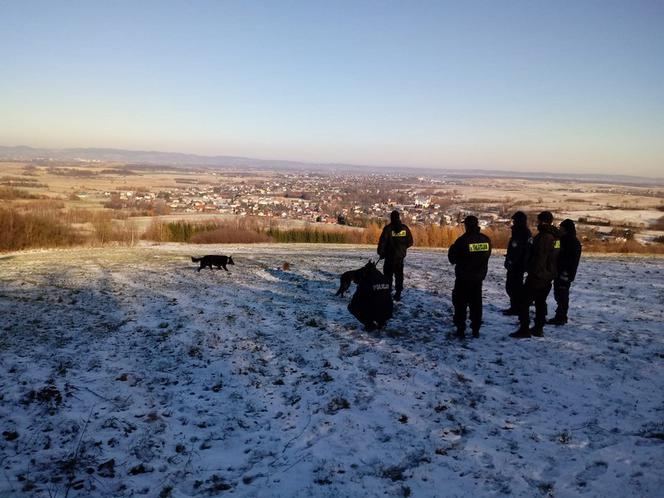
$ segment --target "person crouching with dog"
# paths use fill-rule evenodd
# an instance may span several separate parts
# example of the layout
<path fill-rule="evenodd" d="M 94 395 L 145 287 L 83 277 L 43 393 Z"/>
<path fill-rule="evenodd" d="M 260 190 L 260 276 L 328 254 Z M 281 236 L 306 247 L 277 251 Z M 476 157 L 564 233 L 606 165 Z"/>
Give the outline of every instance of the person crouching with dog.
<path fill-rule="evenodd" d="M 391 290 L 393 275 L 395 282 L 395 292 L 394 299 L 399 302 L 402 293 L 404 276 L 403 274 L 404 262 L 408 248 L 413 245 L 413 238 L 410 230 L 406 225 L 401 222 L 399 212 L 395 210 L 390 214 L 391 222 L 385 226 L 380 236 L 377 248 L 377 252 L 380 257 L 385 259 L 383 270 L 384 275 L 388 279 Z"/>
<path fill-rule="evenodd" d="M 488 262 L 491 252 L 491 241 L 489 237 L 481 233 L 478 218 L 474 216 L 467 216 L 464 221 L 465 233 L 457 239 L 449 249 L 448 258 L 451 264 L 455 265 L 455 273 L 456 277 L 452 297 L 454 312 L 453 320 L 456 327 L 457 337 L 461 339 L 465 338 L 467 308 L 469 308 L 472 333 L 475 338 L 479 337 L 479 332 L 482 322 L 482 285 L 488 271 Z"/>
<path fill-rule="evenodd" d="M 348 310 L 364 325 L 366 331 L 371 331 L 383 327 L 392 316 L 393 310 L 393 304 L 391 296 L 390 285 L 386 277 L 376 268 L 375 263 L 368 263 L 365 267 L 360 270 L 356 291 L 351 300 L 348 306 Z"/>

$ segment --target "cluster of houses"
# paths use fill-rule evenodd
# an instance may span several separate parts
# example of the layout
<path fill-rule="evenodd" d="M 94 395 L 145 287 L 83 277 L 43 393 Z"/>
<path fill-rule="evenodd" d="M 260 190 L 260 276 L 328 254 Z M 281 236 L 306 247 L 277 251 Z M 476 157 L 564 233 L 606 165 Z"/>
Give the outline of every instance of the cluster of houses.
<path fill-rule="evenodd" d="M 439 180 L 432 187 L 430 179 L 418 178 L 405 179 L 398 176 L 382 174 L 365 175 L 298 173 L 272 174 L 260 179 L 233 179 L 229 181 L 199 182 L 194 178 L 178 181 L 176 186 L 156 192 L 141 190 L 104 191 L 104 196 L 114 200 L 114 207 L 142 207 L 159 204 L 168 213 L 202 213 L 275 218 L 334 224 L 361 224 L 370 220 L 387 220 L 390 210 L 397 209 L 402 213 L 402 218 L 408 223 L 426 225 L 430 224 L 457 225 L 468 214 L 478 215 L 482 227 L 510 225 L 509 215 L 499 203 L 471 204 Z M 616 229 L 607 219 L 578 219 L 589 235 L 605 240 L 624 240 L 634 237 L 633 231 Z"/>
<path fill-rule="evenodd" d="M 405 221 L 416 224 L 456 224 L 471 212 L 459 202 L 437 203 L 431 195 L 414 187 L 396 188 L 400 179 L 385 175 L 354 176 L 350 175 L 321 175 L 300 173 L 274 176 L 258 181 L 222 182 L 216 184 L 179 181 L 178 186 L 156 192 L 129 190 L 105 191 L 103 196 L 113 200 L 113 207 L 143 207 L 150 203 L 159 203 L 171 213 L 214 213 L 230 215 L 269 217 L 327 223 L 339 223 L 354 224 L 364 220 L 387 219 L 391 210 L 398 209 Z M 486 212 L 480 215 L 480 223 L 485 227 L 497 222 L 510 222 L 502 218 L 488 206 Z M 448 200 L 452 201 L 455 195 L 451 194 Z"/>

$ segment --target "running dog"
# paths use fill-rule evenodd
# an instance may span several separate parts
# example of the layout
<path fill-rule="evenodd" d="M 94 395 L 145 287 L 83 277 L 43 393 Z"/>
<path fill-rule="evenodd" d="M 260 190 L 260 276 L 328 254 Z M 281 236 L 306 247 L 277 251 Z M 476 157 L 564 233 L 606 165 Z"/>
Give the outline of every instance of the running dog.
<path fill-rule="evenodd" d="M 198 269 L 199 273 L 203 268 L 208 267 L 212 270 L 214 265 L 219 269 L 222 268 L 228 272 L 227 265 L 234 265 L 234 260 L 233 262 L 232 256 L 218 255 L 206 255 L 199 258 L 191 257 L 192 263 L 201 262 Z"/>
<path fill-rule="evenodd" d="M 375 267 L 377 263 L 370 260 L 364 267 L 354 270 L 344 272 L 340 277 L 340 286 L 335 295 L 343 297 L 349 288 L 352 283 L 358 284 L 366 269 L 371 267 Z"/>

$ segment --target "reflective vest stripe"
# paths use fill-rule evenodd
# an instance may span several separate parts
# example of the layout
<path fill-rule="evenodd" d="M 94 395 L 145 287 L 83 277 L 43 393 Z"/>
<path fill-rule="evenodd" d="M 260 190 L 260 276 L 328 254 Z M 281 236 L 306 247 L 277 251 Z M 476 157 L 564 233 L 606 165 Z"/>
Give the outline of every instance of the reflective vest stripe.
<path fill-rule="evenodd" d="M 554 249 L 560 249 L 561 245 L 560 240 L 555 240 L 553 245 Z"/>
<path fill-rule="evenodd" d="M 469 244 L 469 251 L 472 252 L 488 252 L 489 250 L 489 243 L 485 242 L 483 243 L 473 243 Z"/>
<path fill-rule="evenodd" d="M 406 237 L 406 230 L 404 229 L 398 232 L 392 231 L 392 236 L 395 237 Z"/>

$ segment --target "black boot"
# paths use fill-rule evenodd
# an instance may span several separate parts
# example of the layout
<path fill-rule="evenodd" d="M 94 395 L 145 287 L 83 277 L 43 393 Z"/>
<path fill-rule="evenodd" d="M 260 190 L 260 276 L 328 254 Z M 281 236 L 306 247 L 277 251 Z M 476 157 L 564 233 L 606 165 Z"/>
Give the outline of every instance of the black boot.
<path fill-rule="evenodd" d="M 510 337 L 515 338 L 530 338 L 531 336 L 530 330 L 527 327 L 521 326 L 517 330 L 509 335 Z"/>
<path fill-rule="evenodd" d="M 543 331 L 543 327 L 539 326 L 534 326 L 529 330 L 530 334 L 531 335 L 535 337 L 542 337 L 544 336 Z"/>
<path fill-rule="evenodd" d="M 475 338 L 479 338 L 480 336 L 479 329 L 473 329 L 472 332 L 473 337 Z"/>
<path fill-rule="evenodd" d="M 547 320 L 546 324 L 549 324 L 557 326 L 561 326 L 566 324 L 567 322 L 567 317 L 560 316 L 556 315 L 554 318 Z"/>
<path fill-rule="evenodd" d="M 459 339 L 465 339 L 465 329 L 461 329 L 459 327 L 456 332 L 456 337 Z"/>
<path fill-rule="evenodd" d="M 394 296 L 394 300 L 396 301 L 400 301 L 401 299 L 401 291 L 397 291 Z"/>
<path fill-rule="evenodd" d="M 511 308 L 509 308 L 502 310 L 502 314 L 506 316 L 517 316 L 519 313 L 519 311 L 520 310 L 509 307 Z"/>

